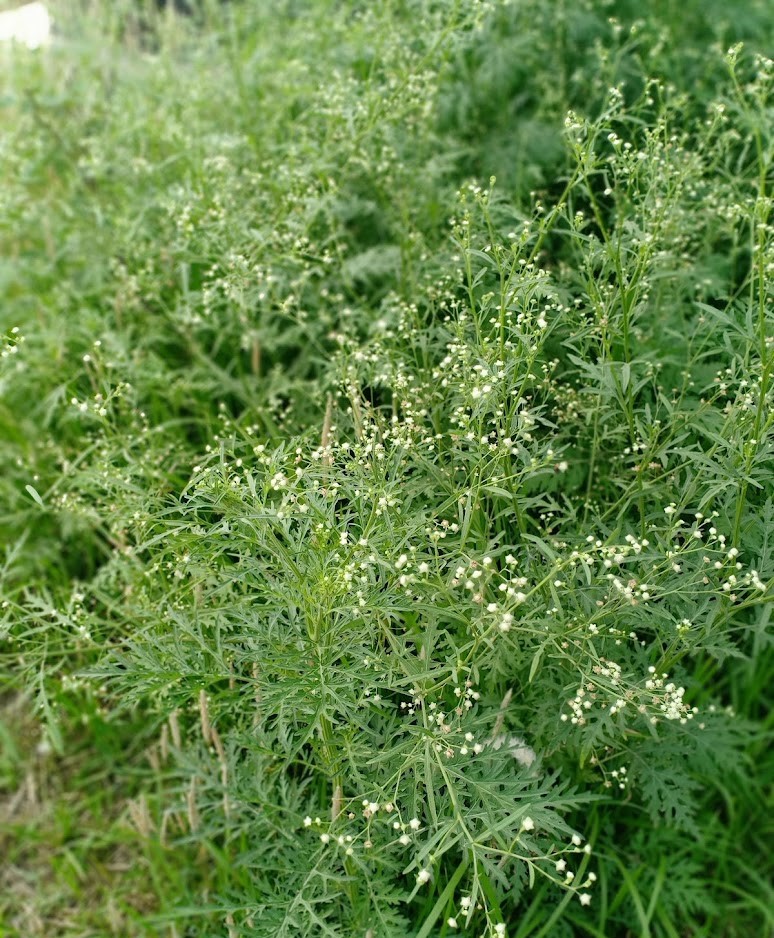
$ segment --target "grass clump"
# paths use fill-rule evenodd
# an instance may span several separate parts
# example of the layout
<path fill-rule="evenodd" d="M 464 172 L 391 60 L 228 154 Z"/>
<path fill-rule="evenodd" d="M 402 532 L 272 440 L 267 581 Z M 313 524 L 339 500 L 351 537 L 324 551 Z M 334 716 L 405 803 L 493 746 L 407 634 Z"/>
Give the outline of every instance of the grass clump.
<path fill-rule="evenodd" d="M 201 5 L 190 20 L 128 5 L 90 6 L 47 51 L 3 50 L 2 226 L 3 346 L 0 373 L 2 584 L 2 836 L 7 854 L 0 934 L 231 936 L 654 936 L 763 934 L 772 927 L 766 869 L 772 555 L 772 393 L 771 62 L 761 54 L 774 28 L 768 8 L 749 0 L 729 22 L 721 5 L 656 3 L 647 22 L 628 4 L 542 2 L 536 12 L 512 3 L 308 3 Z"/>

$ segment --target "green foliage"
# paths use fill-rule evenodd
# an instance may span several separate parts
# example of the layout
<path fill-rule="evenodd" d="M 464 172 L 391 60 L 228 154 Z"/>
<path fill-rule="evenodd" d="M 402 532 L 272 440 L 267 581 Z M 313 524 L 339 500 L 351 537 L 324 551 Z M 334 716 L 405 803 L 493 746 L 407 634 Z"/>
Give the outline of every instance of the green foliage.
<path fill-rule="evenodd" d="M 328 3 L 200 4 L 190 19 L 129 3 L 84 6 L 48 50 L 2 49 L 1 203 L 0 512 L 0 666 L 7 688 L 0 725 L 0 844 L 11 858 L 0 905 L 1 935 L 340 936 L 648 936 L 765 934 L 774 925 L 766 880 L 770 737 L 774 396 L 771 61 L 761 55 L 774 31 L 768 6 L 745 0 L 730 22 L 724 4 L 655 2 L 646 22 L 631 3 Z M 31 837 L 61 862 L 42 867 L 23 844 Z"/>

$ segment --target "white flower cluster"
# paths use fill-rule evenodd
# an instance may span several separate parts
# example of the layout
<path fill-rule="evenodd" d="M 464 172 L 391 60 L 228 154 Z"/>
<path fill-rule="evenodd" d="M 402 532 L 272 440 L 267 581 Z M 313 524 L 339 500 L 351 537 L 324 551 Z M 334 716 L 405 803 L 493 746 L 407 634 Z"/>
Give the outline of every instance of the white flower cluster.
<path fill-rule="evenodd" d="M 567 701 L 568 713 L 562 713 L 560 719 L 573 725 L 585 726 L 593 715 L 600 717 L 606 714 L 612 717 L 630 708 L 649 719 L 651 724 L 656 724 L 661 719 L 676 720 L 684 724 L 698 713 L 698 708 L 688 706 L 684 700 L 685 688 L 668 681 L 668 674 L 656 675 L 656 669 L 652 665 L 648 670 L 649 676 L 642 682 L 625 679 L 622 667 L 616 662 L 602 658 L 593 669 L 593 677 L 578 688 L 575 696 Z"/>
<path fill-rule="evenodd" d="M 0 360 L 17 354 L 20 344 L 24 342 L 25 338 L 20 332 L 19 327 L 13 327 L 3 340 L 3 344 L 0 348 Z"/>

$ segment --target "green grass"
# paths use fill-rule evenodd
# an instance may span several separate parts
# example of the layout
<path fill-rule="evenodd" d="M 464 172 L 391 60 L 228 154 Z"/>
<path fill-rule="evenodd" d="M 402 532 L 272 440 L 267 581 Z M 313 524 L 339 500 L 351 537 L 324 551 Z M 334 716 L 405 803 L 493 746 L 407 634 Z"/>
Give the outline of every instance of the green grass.
<path fill-rule="evenodd" d="M 156 13 L 150 3 L 54 5 L 59 38 L 46 50 L 0 49 L 0 353 L 0 935 L 444 938 L 457 933 L 515 938 L 747 938 L 770 933 L 772 601 L 774 506 L 771 164 L 774 15 L 764 1 L 631 3 L 280 0 L 200 5 L 191 19 Z"/>

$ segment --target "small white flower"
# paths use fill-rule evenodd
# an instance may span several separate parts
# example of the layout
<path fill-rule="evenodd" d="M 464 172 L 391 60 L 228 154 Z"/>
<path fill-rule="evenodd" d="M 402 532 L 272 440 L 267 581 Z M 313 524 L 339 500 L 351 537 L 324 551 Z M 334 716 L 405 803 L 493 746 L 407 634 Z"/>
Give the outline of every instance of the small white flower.
<path fill-rule="evenodd" d="M 310 816 L 306 816 L 303 820 L 304 827 L 309 827 L 313 824 L 312 819 Z"/>
<path fill-rule="evenodd" d="M 458 924 L 455 918 L 451 917 L 447 919 L 447 923 L 448 927 L 453 928 L 457 928 Z"/>
<path fill-rule="evenodd" d="M 591 901 L 591 894 L 587 893 L 582 893 L 578 896 L 581 906 L 588 906 Z"/>
<path fill-rule="evenodd" d="M 418 830 L 421 825 L 419 820 L 415 817 L 409 821 L 409 827 L 413 830 Z"/>
<path fill-rule="evenodd" d="M 417 879 L 418 883 L 423 884 L 427 883 L 431 878 L 431 873 L 426 869 L 421 869 L 417 875 Z"/>
<path fill-rule="evenodd" d="M 521 831 L 531 831 L 535 829 L 535 825 L 533 819 L 528 816 L 522 820 L 521 825 Z"/>

